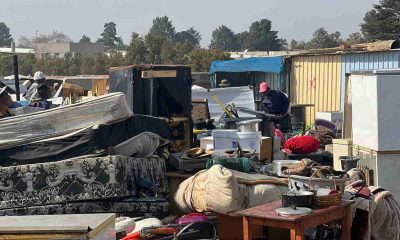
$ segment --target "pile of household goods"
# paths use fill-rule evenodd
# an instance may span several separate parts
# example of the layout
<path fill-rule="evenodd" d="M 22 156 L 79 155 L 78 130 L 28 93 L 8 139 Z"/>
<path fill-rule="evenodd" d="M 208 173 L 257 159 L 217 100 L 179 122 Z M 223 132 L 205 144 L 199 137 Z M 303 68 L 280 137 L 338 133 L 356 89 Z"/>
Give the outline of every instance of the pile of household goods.
<path fill-rule="evenodd" d="M 124 93 L 112 93 L 93 99 L 70 105 L 24 115 L 0 119 L 0 186 L 0 215 L 36 215 L 86 213 L 114 213 L 127 216 L 152 216 L 163 217 L 168 215 L 169 205 L 165 197 L 169 190 L 165 175 L 166 171 L 165 155 L 170 147 L 171 134 L 166 122 L 152 117 L 133 114 L 126 102 Z"/>
<path fill-rule="evenodd" d="M 116 229 L 117 237 L 123 240 L 139 240 L 162 239 L 168 240 L 179 239 L 197 240 L 198 239 L 217 239 L 217 231 L 214 217 L 198 213 L 192 213 L 179 218 L 172 216 L 167 217 L 161 220 L 154 218 L 141 219 L 139 218 L 133 219 L 124 217 L 116 220 Z"/>
<path fill-rule="evenodd" d="M 350 215 L 352 219 L 352 234 L 351 239 L 369 240 L 369 239 L 392 240 L 400 240 L 400 205 L 393 197 L 392 193 L 380 187 L 372 186 L 367 186 L 365 176 L 359 169 L 353 169 L 348 172 L 351 178 L 351 179 L 345 189 L 343 199 L 356 201 L 352 207 Z"/>

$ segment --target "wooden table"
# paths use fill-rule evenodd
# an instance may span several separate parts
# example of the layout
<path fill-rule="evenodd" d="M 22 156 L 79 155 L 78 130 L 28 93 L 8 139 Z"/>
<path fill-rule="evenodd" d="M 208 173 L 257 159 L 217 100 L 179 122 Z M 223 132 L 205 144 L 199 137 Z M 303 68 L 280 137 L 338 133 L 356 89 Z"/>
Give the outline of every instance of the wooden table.
<path fill-rule="evenodd" d="M 243 218 L 243 232 L 245 240 L 249 240 L 253 238 L 251 225 L 259 225 L 280 228 L 290 229 L 290 240 L 302 240 L 304 235 L 304 229 L 305 229 L 337 220 L 342 220 L 342 240 L 350 240 L 350 222 L 349 209 L 353 201 L 343 201 L 340 205 L 323 208 L 313 209 L 311 214 L 304 216 L 281 216 L 277 214 L 275 210 L 282 207 L 282 201 L 276 201 L 271 203 L 238 212 Z"/>

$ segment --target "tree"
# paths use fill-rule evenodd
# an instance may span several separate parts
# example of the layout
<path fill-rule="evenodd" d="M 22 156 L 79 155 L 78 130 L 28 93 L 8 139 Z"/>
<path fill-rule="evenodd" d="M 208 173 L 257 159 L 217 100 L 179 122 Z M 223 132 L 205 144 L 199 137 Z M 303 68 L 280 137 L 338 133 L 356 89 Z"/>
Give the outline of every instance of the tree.
<path fill-rule="evenodd" d="M 128 63 L 133 64 L 140 64 L 145 63 L 146 59 L 147 52 L 144 40 L 140 35 L 134 32 L 133 32 L 131 37 L 131 41 L 127 49 L 127 59 Z"/>
<path fill-rule="evenodd" d="M 279 45 L 281 46 L 280 50 L 289 50 L 289 45 L 287 41 L 287 39 L 281 38 L 277 41 L 279 41 Z"/>
<path fill-rule="evenodd" d="M 34 48 L 34 43 L 33 39 L 29 38 L 25 36 L 21 36 L 18 41 L 18 47 L 25 48 Z"/>
<path fill-rule="evenodd" d="M 247 31 L 246 31 L 239 33 L 235 34 L 235 37 L 237 41 L 237 50 L 245 50 L 245 43 L 247 38 L 249 34 Z"/>
<path fill-rule="evenodd" d="M 297 41 L 293 39 L 292 40 L 290 45 L 290 49 L 293 50 L 301 50 L 308 49 L 308 45 L 307 44 L 305 41 Z"/>
<path fill-rule="evenodd" d="M 172 23 L 172 21 L 166 16 L 162 16 L 164 17 L 158 17 L 154 19 L 153 20 L 153 24 L 151 28 L 150 29 L 148 34 L 156 36 L 161 37 L 170 42 L 173 42 L 175 34 L 175 28 Z"/>
<path fill-rule="evenodd" d="M 187 29 L 189 30 L 179 32 L 174 35 L 174 43 L 177 44 L 186 44 L 193 47 L 198 47 L 200 46 L 201 36 L 199 32 L 192 27 L 193 28 Z"/>
<path fill-rule="evenodd" d="M 244 47 L 252 51 L 269 51 L 280 50 L 281 48 L 280 42 L 277 35 L 279 33 L 276 31 L 272 31 L 272 22 L 267 19 L 262 19 L 262 20 L 254 22 L 251 24 L 247 38 L 246 38 Z"/>
<path fill-rule="evenodd" d="M 233 31 L 229 28 L 223 25 L 221 25 L 214 30 L 212 34 L 212 38 L 210 46 L 210 49 L 226 51 L 235 51 L 238 49 L 236 36 L 235 35 Z"/>
<path fill-rule="evenodd" d="M 212 62 L 218 60 L 230 60 L 230 54 L 226 52 L 224 52 L 220 50 L 210 50 L 201 48 L 197 48 L 192 51 L 189 55 L 189 64 L 193 72 L 208 72 Z"/>
<path fill-rule="evenodd" d="M 106 66 L 106 57 L 103 55 L 97 55 L 94 60 L 93 73 L 96 75 L 102 75 L 107 73 L 108 72 L 108 68 Z"/>
<path fill-rule="evenodd" d="M 365 41 L 365 39 L 361 33 L 357 32 L 353 33 L 351 33 L 345 41 L 346 44 L 348 45 L 352 45 L 362 43 L 366 42 Z"/>
<path fill-rule="evenodd" d="M 62 43 L 69 42 L 73 41 L 69 38 L 69 36 L 61 32 L 55 31 L 54 31 L 50 34 L 40 34 L 32 38 L 32 41 L 34 44 L 39 43 Z"/>
<path fill-rule="evenodd" d="M 96 41 L 98 42 L 102 42 L 107 46 L 113 48 L 118 48 L 120 49 L 124 47 L 124 45 L 122 39 L 122 38 L 117 36 L 116 24 L 114 22 L 104 23 L 104 29 L 102 34 L 100 35 L 103 36 Z"/>
<path fill-rule="evenodd" d="M 70 42 L 72 41 L 69 37 L 69 36 L 63 33 L 64 32 L 53 31 L 51 35 L 50 36 L 51 42 L 60 43 Z"/>
<path fill-rule="evenodd" d="M 90 43 L 91 41 L 91 40 L 88 36 L 84 35 L 83 35 L 79 42 L 82 43 Z"/>
<path fill-rule="evenodd" d="M 84 56 L 82 56 L 81 74 L 82 75 L 91 75 L 95 74 L 93 70 L 93 67 L 95 63 L 95 61 L 94 57 L 86 55 Z"/>
<path fill-rule="evenodd" d="M 123 57 L 122 53 L 118 52 L 112 52 L 109 57 L 106 58 L 106 65 L 105 72 L 107 72 L 110 67 L 115 67 L 122 66 L 127 64 L 126 60 L 127 59 Z"/>
<path fill-rule="evenodd" d="M 331 48 L 340 46 L 343 42 L 341 38 L 340 39 L 341 34 L 337 31 L 333 33 L 328 33 L 326 29 L 324 28 L 320 28 L 316 30 L 315 30 L 313 34 L 313 37 L 308 44 L 307 44 L 309 48 L 317 49 L 322 48 Z"/>
<path fill-rule="evenodd" d="M 19 74 L 25 75 L 29 75 L 33 76 L 34 72 L 34 67 L 36 63 L 36 59 L 34 55 L 35 54 L 23 54 L 25 55 L 20 55 L 18 58 L 19 64 Z"/>
<path fill-rule="evenodd" d="M 161 64 L 162 61 L 161 58 L 162 45 L 163 46 L 165 41 L 167 41 L 164 37 L 152 34 L 147 34 L 145 37 L 145 45 L 148 53 L 147 56 L 146 62 L 154 64 Z"/>
<path fill-rule="evenodd" d="M 373 4 L 373 9 L 365 14 L 364 21 L 361 25 L 361 31 L 365 37 L 367 41 L 386 40 L 397 39 L 400 35 L 400 1 L 396 0 L 380 0 L 378 4 Z"/>
<path fill-rule="evenodd" d="M 0 76 L 7 76 L 12 74 L 13 72 L 13 62 L 12 55 L 8 54 L 0 53 Z"/>
<path fill-rule="evenodd" d="M 0 47 L 10 47 L 13 40 L 11 33 L 10 35 L 10 30 L 4 22 L 0 22 Z"/>

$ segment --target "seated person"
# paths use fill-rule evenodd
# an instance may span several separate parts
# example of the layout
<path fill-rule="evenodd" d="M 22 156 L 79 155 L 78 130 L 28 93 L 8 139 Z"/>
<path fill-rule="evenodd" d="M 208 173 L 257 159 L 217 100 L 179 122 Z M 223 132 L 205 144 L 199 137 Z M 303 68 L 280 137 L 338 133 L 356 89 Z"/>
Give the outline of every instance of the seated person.
<path fill-rule="evenodd" d="M 46 110 L 51 108 L 51 104 L 53 104 L 49 101 L 46 100 L 51 97 L 50 94 L 49 87 L 45 84 L 39 84 L 36 92 L 31 99 L 30 107 L 38 107 L 43 108 Z"/>

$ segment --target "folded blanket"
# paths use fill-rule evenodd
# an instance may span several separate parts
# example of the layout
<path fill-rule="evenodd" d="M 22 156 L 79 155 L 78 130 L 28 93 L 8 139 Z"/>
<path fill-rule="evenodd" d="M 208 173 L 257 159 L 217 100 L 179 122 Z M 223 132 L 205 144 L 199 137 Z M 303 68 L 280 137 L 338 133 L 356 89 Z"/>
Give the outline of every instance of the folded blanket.
<path fill-rule="evenodd" d="M 391 193 L 379 187 L 366 187 L 361 179 L 352 183 L 347 186 L 345 191 L 344 198 L 356 200 L 356 203 L 352 206 L 350 215 L 353 219 L 352 223 L 352 239 L 367 240 L 375 239 L 378 240 L 400 240 L 400 206 L 394 199 Z"/>

